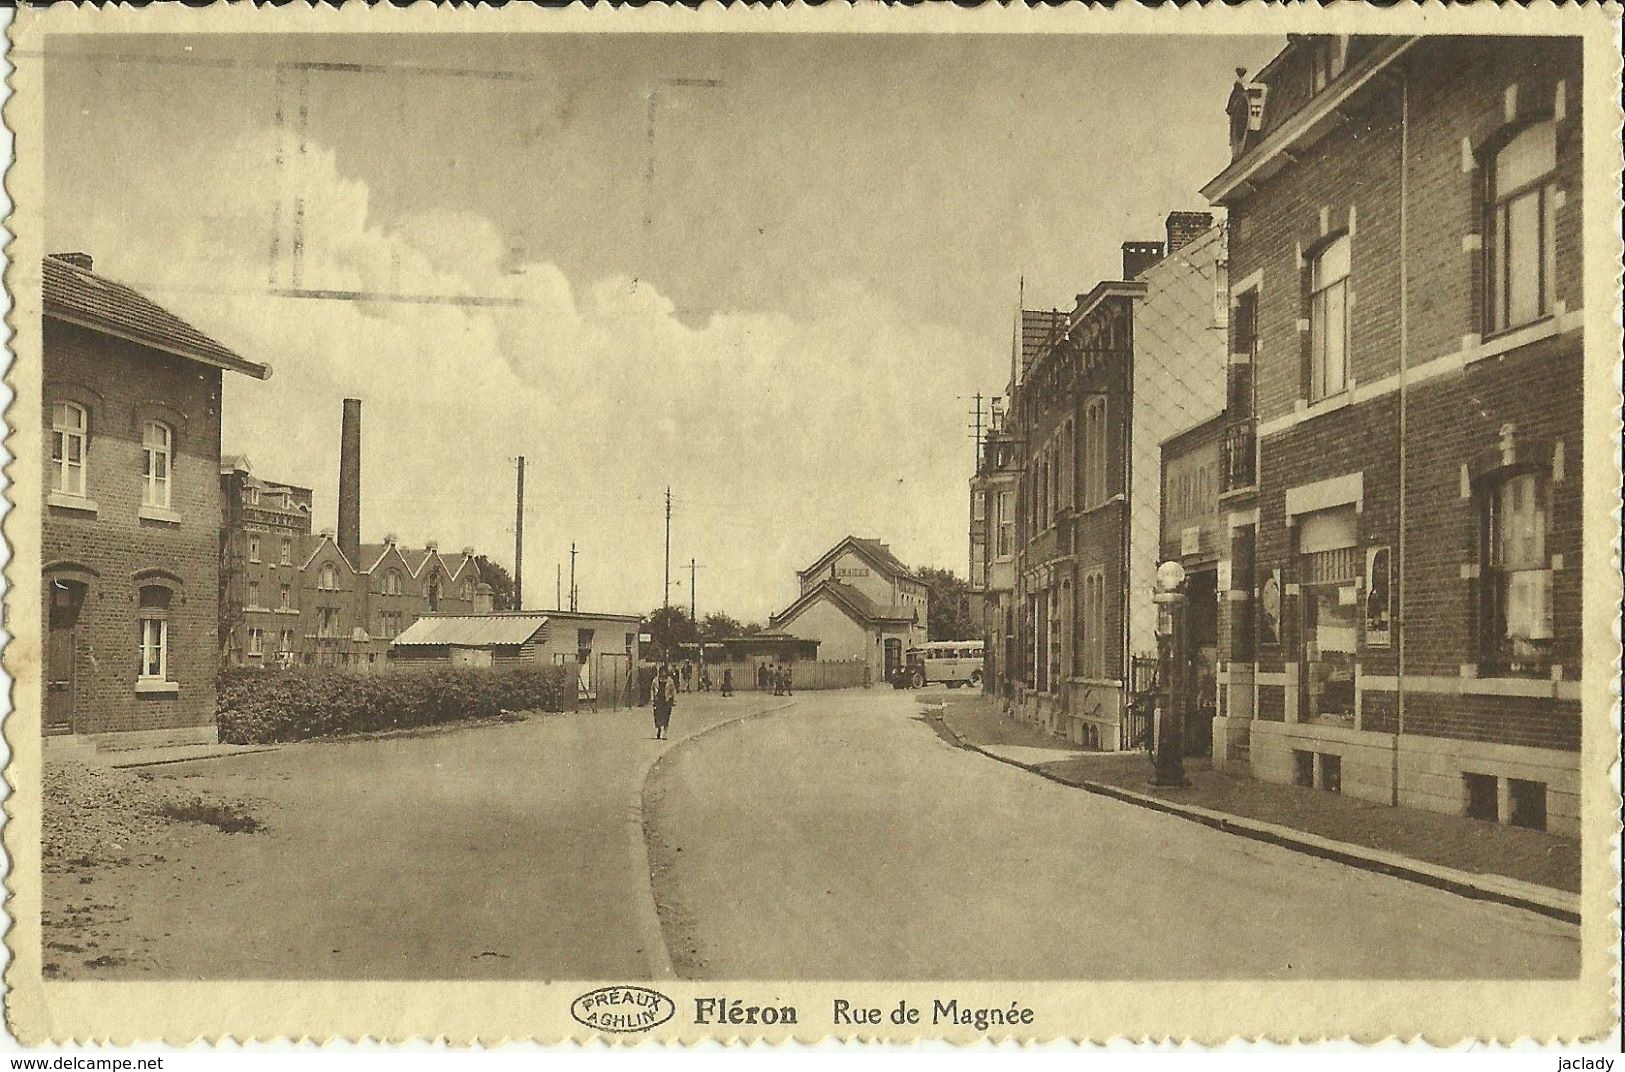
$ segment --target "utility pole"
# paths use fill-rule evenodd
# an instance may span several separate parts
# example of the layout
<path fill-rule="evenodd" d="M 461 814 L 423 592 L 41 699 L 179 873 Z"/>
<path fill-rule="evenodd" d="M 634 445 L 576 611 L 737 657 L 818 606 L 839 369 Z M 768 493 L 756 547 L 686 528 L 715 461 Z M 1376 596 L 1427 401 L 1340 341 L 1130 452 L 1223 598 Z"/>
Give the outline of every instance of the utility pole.
<path fill-rule="evenodd" d="M 665 495 L 665 558 L 663 596 L 663 608 L 669 606 L 670 576 L 670 555 L 671 533 L 672 501 L 671 489 L 668 484 Z"/>
<path fill-rule="evenodd" d="M 983 403 L 990 397 L 978 393 L 968 399 L 975 402 L 970 414 L 973 418 L 973 424 L 969 426 L 973 433 L 977 463 L 980 464 L 981 454 L 981 442 L 983 437 L 984 415 Z"/>
<path fill-rule="evenodd" d="M 517 480 L 515 542 L 515 566 L 513 574 L 513 610 L 523 610 L 523 534 L 525 465 L 525 457 L 520 455 L 517 459 Z"/>
<path fill-rule="evenodd" d="M 577 610 L 576 556 L 577 552 L 576 545 L 573 541 L 570 548 L 571 582 L 571 589 L 569 609 L 573 612 Z"/>
<path fill-rule="evenodd" d="M 562 564 L 556 562 L 556 579 L 555 610 L 564 610 L 562 600 Z"/>

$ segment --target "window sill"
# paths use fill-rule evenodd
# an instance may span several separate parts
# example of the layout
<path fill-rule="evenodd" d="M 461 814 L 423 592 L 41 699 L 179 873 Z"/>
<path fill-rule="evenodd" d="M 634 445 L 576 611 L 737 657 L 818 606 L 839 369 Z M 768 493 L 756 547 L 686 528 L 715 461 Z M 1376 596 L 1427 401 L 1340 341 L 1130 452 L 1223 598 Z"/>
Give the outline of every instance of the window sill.
<path fill-rule="evenodd" d="M 47 505 L 53 507 L 85 513 L 94 516 L 98 511 L 98 506 L 95 501 L 83 496 L 69 494 L 57 491 L 53 491 L 48 494 Z"/>
<path fill-rule="evenodd" d="M 276 608 L 273 613 L 285 615 L 297 615 L 301 612 L 295 608 Z"/>
<path fill-rule="evenodd" d="M 178 694 L 180 687 L 178 682 L 156 679 L 137 679 L 134 692 L 138 695 L 169 695 Z"/>
<path fill-rule="evenodd" d="M 177 525 L 181 523 L 182 519 L 180 512 L 169 508 L 142 504 L 138 509 L 137 514 L 138 518 L 144 520 Z"/>
<path fill-rule="evenodd" d="M 1342 410 L 1351 405 L 1354 397 L 1354 385 L 1352 380 L 1343 391 L 1315 401 L 1299 400 L 1296 415 L 1302 420 L 1308 420 L 1323 414 Z"/>
<path fill-rule="evenodd" d="M 1486 336 L 1464 356 L 1464 365 L 1501 355 L 1523 346 L 1555 336 L 1572 327 L 1578 322 L 1578 316 L 1572 321 L 1565 311 L 1556 310 L 1542 318 L 1517 326 L 1501 330 Z"/>

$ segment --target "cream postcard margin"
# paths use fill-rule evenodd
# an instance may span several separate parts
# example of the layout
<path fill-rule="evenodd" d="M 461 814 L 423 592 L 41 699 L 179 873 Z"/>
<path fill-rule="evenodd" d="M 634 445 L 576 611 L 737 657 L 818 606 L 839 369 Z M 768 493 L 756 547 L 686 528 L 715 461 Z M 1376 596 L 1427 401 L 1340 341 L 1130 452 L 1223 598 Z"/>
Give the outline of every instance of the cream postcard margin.
<path fill-rule="evenodd" d="M 831 4 L 815 9 L 502 10 L 249 8 L 99 10 L 62 5 L 18 11 L 11 31 L 12 93 L 3 115 L 15 138 L 15 162 L 5 177 L 14 208 L 6 279 L 13 303 L 8 432 L 12 452 L 6 616 L 12 639 L 4 655 L 13 708 L 3 727 L 11 750 L 4 844 L 10 859 L 6 1014 L 13 1033 L 26 1044 L 83 1040 L 191 1042 L 198 1039 L 445 1039 L 458 1044 L 512 1040 L 694 1041 L 703 1039 L 1036 1040 L 1178 1039 L 1199 1041 L 1423 1038 L 1442 1045 L 1466 1040 L 1574 1040 L 1604 1036 L 1614 1022 L 1618 891 L 1618 622 L 1620 265 L 1619 8 L 1376 8 L 1354 3 L 1283 10 L 1254 2 L 1241 8 L 998 9 L 910 8 Z M 604 1036 L 584 1028 L 570 1016 L 571 1000 L 595 987 L 635 980 L 486 983 L 232 982 L 48 982 L 42 979 L 40 849 L 41 608 L 33 593 L 40 562 L 40 295 L 37 268 L 42 254 L 42 60 L 52 35 L 112 33 L 191 34 L 645 32 L 746 33 L 1283 33 L 1306 32 L 1571 34 L 1585 37 L 1586 390 L 1585 677 L 1582 775 L 1584 864 L 1581 976 L 1573 981 L 1086 983 L 987 980 L 963 983 L 748 981 L 728 984 L 661 980 L 654 984 L 683 1008 L 696 996 L 727 995 L 764 1005 L 795 1004 L 803 1013 L 797 1027 L 702 1028 L 673 1019 L 646 1035 Z M 835 997 L 884 1009 L 956 998 L 963 1007 L 1031 1009 L 1031 1025 L 993 1028 L 882 1025 L 868 1030 L 832 1027 L 828 1012 Z"/>

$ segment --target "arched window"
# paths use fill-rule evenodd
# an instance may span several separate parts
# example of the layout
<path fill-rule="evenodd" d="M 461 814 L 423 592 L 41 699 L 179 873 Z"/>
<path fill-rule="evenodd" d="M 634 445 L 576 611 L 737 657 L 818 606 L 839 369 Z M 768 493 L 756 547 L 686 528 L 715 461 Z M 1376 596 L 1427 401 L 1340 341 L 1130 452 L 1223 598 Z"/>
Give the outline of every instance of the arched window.
<path fill-rule="evenodd" d="M 402 580 L 400 572 L 394 569 L 390 569 L 385 576 L 384 590 L 386 595 L 400 595 L 402 591 Z"/>
<path fill-rule="evenodd" d="M 1482 499 L 1483 673 L 1542 675 L 1550 665 L 1553 636 L 1552 587 L 1552 563 L 1549 548 L 1551 481 L 1545 471 L 1523 471 L 1504 476 L 1486 487 Z"/>
<path fill-rule="evenodd" d="M 331 562 L 322 564 L 319 574 L 319 588 L 327 591 L 338 590 L 338 572 L 336 566 Z"/>
<path fill-rule="evenodd" d="M 474 596 L 474 587 L 473 582 L 469 580 L 465 580 L 462 585 L 461 590 L 461 598 L 465 601 L 471 601 Z"/>
<path fill-rule="evenodd" d="M 1351 259 L 1349 235 L 1343 234 L 1327 243 L 1313 256 L 1310 267 L 1311 373 L 1308 398 L 1314 402 L 1346 391 L 1348 379 L 1348 282 Z"/>
<path fill-rule="evenodd" d="M 170 588 L 160 585 L 146 585 L 139 588 L 138 605 L 138 679 L 150 681 L 168 680 L 168 620 L 172 594 Z"/>
<path fill-rule="evenodd" d="M 1097 398 L 1090 401 L 1085 411 L 1084 445 L 1083 449 L 1085 469 L 1085 507 L 1090 508 L 1100 506 L 1107 496 L 1106 471 L 1106 400 Z"/>
<path fill-rule="evenodd" d="M 426 589 L 426 595 L 428 608 L 431 612 L 438 610 L 440 597 L 440 587 L 438 579 L 431 579 Z"/>
<path fill-rule="evenodd" d="M 72 402 L 60 401 L 53 404 L 52 425 L 52 489 L 62 494 L 83 497 L 86 489 L 86 451 L 88 439 L 88 415 L 84 407 Z"/>
<path fill-rule="evenodd" d="M 143 422 L 143 505 L 167 510 L 171 505 L 171 475 L 173 444 L 173 431 L 167 424 L 153 420 Z"/>
<path fill-rule="evenodd" d="M 1062 498 L 1063 506 L 1076 507 L 1077 454 L 1073 421 L 1069 417 L 1064 426 L 1063 459 L 1063 486 L 1064 490 Z"/>
<path fill-rule="evenodd" d="M 1500 148 L 1487 171 L 1487 215 L 1484 244 L 1490 332 L 1503 331 L 1538 319 L 1552 312 L 1555 269 L 1555 218 L 1556 126 L 1551 120 L 1525 127 Z"/>

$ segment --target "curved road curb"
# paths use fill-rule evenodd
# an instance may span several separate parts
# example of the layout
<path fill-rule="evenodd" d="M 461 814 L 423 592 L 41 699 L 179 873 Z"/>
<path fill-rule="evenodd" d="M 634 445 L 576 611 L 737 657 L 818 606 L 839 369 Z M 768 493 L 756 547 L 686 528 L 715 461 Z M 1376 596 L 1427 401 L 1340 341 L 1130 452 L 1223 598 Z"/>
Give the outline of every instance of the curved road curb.
<path fill-rule="evenodd" d="M 654 888 L 654 877 L 648 837 L 646 800 L 650 778 L 669 756 L 714 732 L 783 711 L 795 705 L 795 700 L 768 708 L 754 711 L 713 724 L 700 731 L 674 740 L 672 746 L 656 755 L 643 770 L 638 782 L 637 800 L 628 821 L 628 833 L 633 843 L 631 847 L 634 861 L 640 861 L 645 880 L 645 897 L 640 900 L 638 926 L 642 937 L 651 980 L 667 980 L 677 978 L 660 918 Z"/>
<path fill-rule="evenodd" d="M 1290 828 L 1170 801 L 1098 782 L 1065 780 L 1038 766 L 997 754 L 964 738 L 942 716 L 943 707 L 922 703 L 924 710 L 964 749 L 1068 787 L 1078 789 L 1170 815 L 1226 832 L 1346 865 L 1439 889 L 1472 899 L 1500 903 L 1578 926 L 1581 922 L 1580 896 L 1510 879 L 1490 878 L 1320 837 Z"/>

